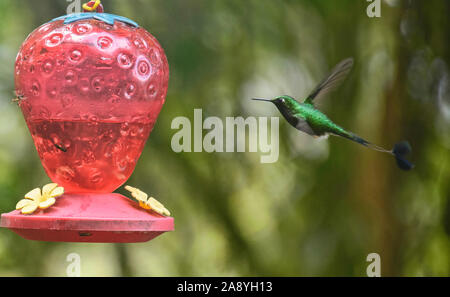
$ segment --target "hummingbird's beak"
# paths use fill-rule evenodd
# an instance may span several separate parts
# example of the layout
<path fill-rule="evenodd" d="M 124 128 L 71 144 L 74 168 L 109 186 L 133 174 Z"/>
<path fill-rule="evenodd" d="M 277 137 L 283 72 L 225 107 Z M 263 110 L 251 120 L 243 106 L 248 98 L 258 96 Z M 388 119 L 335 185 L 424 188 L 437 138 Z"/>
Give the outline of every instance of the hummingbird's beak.
<path fill-rule="evenodd" d="M 273 102 L 271 100 L 265 99 L 256 98 L 252 98 L 252 100 L 260 101 Z"/>

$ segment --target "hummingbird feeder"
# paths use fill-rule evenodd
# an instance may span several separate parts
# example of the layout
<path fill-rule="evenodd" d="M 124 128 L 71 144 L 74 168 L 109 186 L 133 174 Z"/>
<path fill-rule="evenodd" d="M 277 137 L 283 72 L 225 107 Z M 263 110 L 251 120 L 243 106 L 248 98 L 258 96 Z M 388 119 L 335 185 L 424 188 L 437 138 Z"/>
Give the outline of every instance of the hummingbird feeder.
<path fill-rule="evenodd" d="M 1 226 L 10 229 L 26 239 L 48 241 L 83 242 L 144 242 L 174 228 L 173 220 L 163 206 L 136 188 L 128 187 L 139 203 L 119 194 L 111 193 L 125 183 L 132 173 L 156 121 L 166 97 L 169 75 L 168 64 L 164 51 L 154 36 L 133 21 L 121 16 L 104 13 L 100 0 L 95 0 L 83 5 L 84 12 L 59 17 L 33 31 L 22 45 L 17 57 L 15 67 L 15 84 L 18 104 L 21 109 L 45 171 L 54 183 L 29 192 L 17 205 L 17 210 L 1 215 Z"/>

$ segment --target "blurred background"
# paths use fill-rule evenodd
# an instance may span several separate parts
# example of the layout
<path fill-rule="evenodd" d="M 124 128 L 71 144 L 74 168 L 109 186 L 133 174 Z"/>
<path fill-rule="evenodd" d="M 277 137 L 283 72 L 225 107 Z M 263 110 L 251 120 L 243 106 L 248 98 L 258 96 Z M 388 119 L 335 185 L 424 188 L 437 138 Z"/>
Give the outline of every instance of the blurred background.
<path fill-rule="evenodd" d="M 106 11 L 133 19 L 157 37 L 167 54 L 171 73 L 167 100 L 134 173 L 127 183 L 138 187 L 156 197 L 170 209 L 175 219 L 176 229 L 144 244 L 90 244 L 37 242 L 27 241 L 7 229 L 0 230 L 0 276 L 65 276 L 69 252 L 81 255 L 81 276 L 366 276 L 368 253 L 380 253 L 382 276 L 450 276 L 450 270 L 450 46 L 450 1 L 386 0 L 381 2 L 381 18 L 369 18 L 365 10 L 370 3 L 363 0 L 320 1 L 222 0 L 171 0 L 103 0 Z M 274 106 L 248 100 L 252 97 L 271 98 L 285 93 L 298 98 L 305 97 L 334 65 L 350 55 L 355 58 L 355 67 L 342 87 L 318 104 L 338 124 L 385 148 L 400 140 L 409 140 L 413 149 L 412 160 L 417 166 L 412 172 L 400 171 L 389 156 L 372 151 L 342 139 L 317 140 L 296 131 L 284 121 L 280 121 L 280 156 L 277 163 L 260 164 L 260 153 L 174 153 L 169 145 L 176 130 L 170 130 L 171 121 L 179 115 L 193 119 L 193 108 L 203 108 L 203 116 L 279 116 Z M 26 191 L 50 181 L 43 169 L 19 108 L 10 101 L 14 96 L 14 63 L 19 47 L 29 33 L 42 24 L 65 13 L 69 2 L 62 0 L 0 0 L 0 212 L 10 212 Z"/>

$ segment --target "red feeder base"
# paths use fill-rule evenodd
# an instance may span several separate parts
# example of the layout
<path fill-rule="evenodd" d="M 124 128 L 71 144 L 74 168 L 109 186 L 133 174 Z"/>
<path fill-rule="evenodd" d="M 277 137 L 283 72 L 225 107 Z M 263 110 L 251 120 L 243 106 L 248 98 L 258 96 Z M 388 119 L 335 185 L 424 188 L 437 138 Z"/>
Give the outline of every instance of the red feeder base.
<path fill-rule="evenodd" d="M 39 210 L 31 215 L 24 215 L 17 210 L 1 215 L 0 226 L 10 229 L 26 239 L 44 241 L 75 242 L 121 243 L 146 242 L 165 232 L 174 230 L 174 221 L 172 217 L 165 217 L 141 208 L 137 203 L 119 194 L 110 193 L 108 194 L 65 194 L 57 199 L 56 204 L 45 210 Z"/>

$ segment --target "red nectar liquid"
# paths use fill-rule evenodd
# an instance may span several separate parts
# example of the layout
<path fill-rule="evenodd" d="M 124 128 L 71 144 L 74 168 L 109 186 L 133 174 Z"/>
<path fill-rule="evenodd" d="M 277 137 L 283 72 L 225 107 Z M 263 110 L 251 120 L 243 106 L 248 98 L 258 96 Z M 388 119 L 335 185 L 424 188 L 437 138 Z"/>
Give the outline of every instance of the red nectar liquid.
<path fill-rule="evenodd" d="M 147 139 L 155 123 L 127 122 L 73 121 L 43 120 L 28 121 L 28 126 L 34 140 L 39 155 L 46 171 L 51 180 L 65 187 L 66 192 L 77 193 L 89 192 L 94 193 L 105 193 L 112 192 L 120 186 L 129 178 L 133 171 Z"/>

